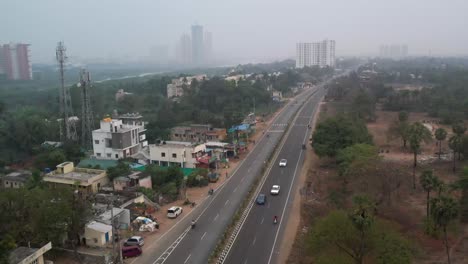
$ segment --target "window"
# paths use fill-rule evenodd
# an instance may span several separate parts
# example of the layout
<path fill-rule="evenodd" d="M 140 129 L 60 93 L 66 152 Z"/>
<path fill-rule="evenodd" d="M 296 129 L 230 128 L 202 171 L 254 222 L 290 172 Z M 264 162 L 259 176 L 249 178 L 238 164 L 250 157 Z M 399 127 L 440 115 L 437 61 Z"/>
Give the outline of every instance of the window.
<path fill-rule="evenodd" d="M 96 153 L 97 158 L 98 157 L 101 157 L 101 153 Z"/>
<path fill-rule="evenodd" d="M 99 140 L 94 140 L 95 145 L 96 144 L 99 144 Z"/>
<path fill-rule="evenodd" d="M 111 158 L 111 153 L 107 153 L 107 157 L 110 158 Z"/>
<path fill-rule="evenodd" d="M 175 153 L 173 153 L 172 156 L 173 158 L 177 158 L 177 154 Z"/>
<path fill-rule="evenodd" d="M 117 154 L 115 154 L 115 158 L 117 158 L 118 160 L 119 156 L 118 154 Z"/>
<path fill-rule="evenodd" d="M 161 152 L 161 157 L 165 157 L 166 156 L 164 152 Z"/>

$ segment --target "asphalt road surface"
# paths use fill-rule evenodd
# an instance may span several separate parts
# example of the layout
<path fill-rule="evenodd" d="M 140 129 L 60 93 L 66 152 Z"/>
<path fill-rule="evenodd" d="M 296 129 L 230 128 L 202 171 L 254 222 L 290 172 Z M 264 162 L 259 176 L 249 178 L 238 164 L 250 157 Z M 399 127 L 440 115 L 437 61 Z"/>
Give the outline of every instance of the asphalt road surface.
<path fill-rule="evenodd" d="M 301 106 L 303 99 L 315 92 L 315 87 L 305 91 L 288 104 L 273 121 L 269 129 L 265 134 L 256 144 L 254 148 L 232 174 L 226 183 L 217 189 L 212 196 L 207 196 L 207 201 L 196 207 L 190 215 L 181 214 L 182 220 L 178 223 L 162 237 L 152 244 L 145 247 L 143 254 L 139 257 L 134 259 L 129 263 L 167 263 L 171 264 L 206 263 L 211 253 L 219 241 L 221 236 L 233 217 L 237 209 L 243 201 L 256 177 L 260 174 L 265 162 L 280 140 L 287 127 L 288 122 L 292 121 L 294 115 Z M 195 218 L 197 223 L 195 229 L 190 229 L 190 221 Z M 294 163 L 292 159 L 291 163 L 284 169 L 288 170 Z M 301 145 L 296 145 L 296 150 Z"/>
<path fill-rule="evenodd" d="M 323 88 L 319 87 L 317 92 L 305 105 L 294 122 L 286 141 L 278 156 L 263 185 L 260 192 L 267 195 L 267 201 L 265 205 L 254 205 L 251 210 L 238 235 L 224 263 L 247 264 L 256 264 L 277 263 L 280 242 L 283 235 L 289 213 L 292 206 L 292 198 L 297 190 L 297 180 L 304 161 L 304 151 L 311 151 L 308 139 L 310 132 L 307 126 L 311 122 L 320 101 L 325 92 Z M 273 185 L 280 185 L 281 189 L 279 195 L 274 196 L 270 195 L 270 190 Z M 287 167 L 278 167 L 279 159 L 287 158 Z M 274 216 L 278 216 L 278 224 L 273 223 Z M 302 150 L 302 144 L 306 144 L 306 150 Z"/>

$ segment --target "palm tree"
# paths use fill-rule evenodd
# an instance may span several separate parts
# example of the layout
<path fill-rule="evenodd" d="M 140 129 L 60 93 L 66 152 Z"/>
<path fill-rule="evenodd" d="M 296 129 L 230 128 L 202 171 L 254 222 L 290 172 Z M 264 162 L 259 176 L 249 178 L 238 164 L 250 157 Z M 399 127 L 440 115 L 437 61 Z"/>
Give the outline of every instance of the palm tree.
<path fill-rule="evenodd" d="M 437 228 L 442 228 L 444 236 L 444 244 L 445 244 L 448 263 L 451 264 L 447 234 L 447 227 L 451 222 L 457 218 L 459 209 L 458 210 L 458 205 L 454 198 L 446 196 L 440 196 L 442 197 L 432 198 L 431 201 L 431 217 L 433 221 Z"/>
<path fill-rule="evenodd" d="M 434 190 L 438 189 L 441 183 L 438 177 L 433 174 L 433 171 L 429 170 L 424 170 L 420 177 L 420 183 L 423 188 L 426 192 L 427 193 L 426 208 L 426 217 L 429 217 L 429 212 L 430 192 Z"/>
<path fill-rule="evenodd" d="M 439 142 L 439 151 L 438 155 L 439 157 L 439 161 L 441 158 L 441 145 L 442 141 L 446 139 L 447 135 L 447 131 L 446 130 L 442 128 L 438 128 L 435 132 L 435 137 Z"/>
<path fill-rule="evenodd" d="M 410 126 L 408 131 L 409 135 L 409 138 L 410 148 L 414 155 L 413 172 L 413 188 L 416 189 L 416 178 L 415 173 L 417 165 L 417 156 L 418 154 L 421 149 L 421 144 L 424 140 L 424 142 L 428 142 L 432 139 L 432 135 L 430 131 L 423 125 L 419 122 L 415 122 Z"/>
<path fill-rule="evenodd" d="M 449 140 L 449 146 L 453 151 L 453 171 L 455 174 L 456 168 L 456 155 L 457 151 L 459 154 L 462 150 L 463 146 L 462 147 L 463 141 L 463 140 L 462 136 L 457 135 L 453 135 Z"/>

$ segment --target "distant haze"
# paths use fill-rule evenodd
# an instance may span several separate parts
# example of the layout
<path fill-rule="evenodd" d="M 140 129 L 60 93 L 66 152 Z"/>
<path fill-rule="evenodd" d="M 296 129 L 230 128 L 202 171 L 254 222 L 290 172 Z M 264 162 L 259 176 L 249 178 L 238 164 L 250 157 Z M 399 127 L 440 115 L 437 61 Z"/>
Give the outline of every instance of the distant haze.
<path fill-rule="evenodd" d="M 190 33 L 191 25 L 197 23 L 204 26 L 205 30 L 212 32 L 214 54 L 219 59 L 246 61 L 282 59 L 295 56 L 295 43 L 302 41 L 317 41 L 328 38 L 336 40 L 336 55 L 375 55 L 382 44 L 408 44 L 408 55 L 468 55 L 468 0 L 460 0 L 301 0 L 138 0 L 134 1 L 122 0 L 3 0 L 0 6 L 0 43 L 16 42 L 31 43 L 32 62 L 53 62 L 56 42 L 63 40 L 68 48 L 68 54 L 74 59 L 97 59 L 136 60 L 151 56 L 155 47 L 162 47 L 173 57 L 176 44 L 183 33 Z"/>

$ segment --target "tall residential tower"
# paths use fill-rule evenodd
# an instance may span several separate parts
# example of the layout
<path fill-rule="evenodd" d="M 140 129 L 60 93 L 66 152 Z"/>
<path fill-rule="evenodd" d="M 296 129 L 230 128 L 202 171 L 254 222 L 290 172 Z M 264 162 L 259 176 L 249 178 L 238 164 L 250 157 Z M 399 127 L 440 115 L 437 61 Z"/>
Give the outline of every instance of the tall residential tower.
<path fill-rule="evenodd" d="M 314 66 L 327 67 L 335 67 L 335 40 L 325 40 L 321 42 L 311 43 L 296 43 L 296 68 L 300 68 Z"/>
<path fill-rule="evenodd" d="M 199 25 L 193 25 L 191 28 L 192 51 L 192 60 L 193 64 L 198 65 L 200 65 L 204 63 L 204 43 L 203 26 Z"/>
<path fill-rule="evenodd" d="M 17 43 L 19 44 L 8 44 L 0 45 L 0 74 L 5 74 L 8 80 L 32 80 L 32 74 L 29 51 L 29 44 Z"/>

